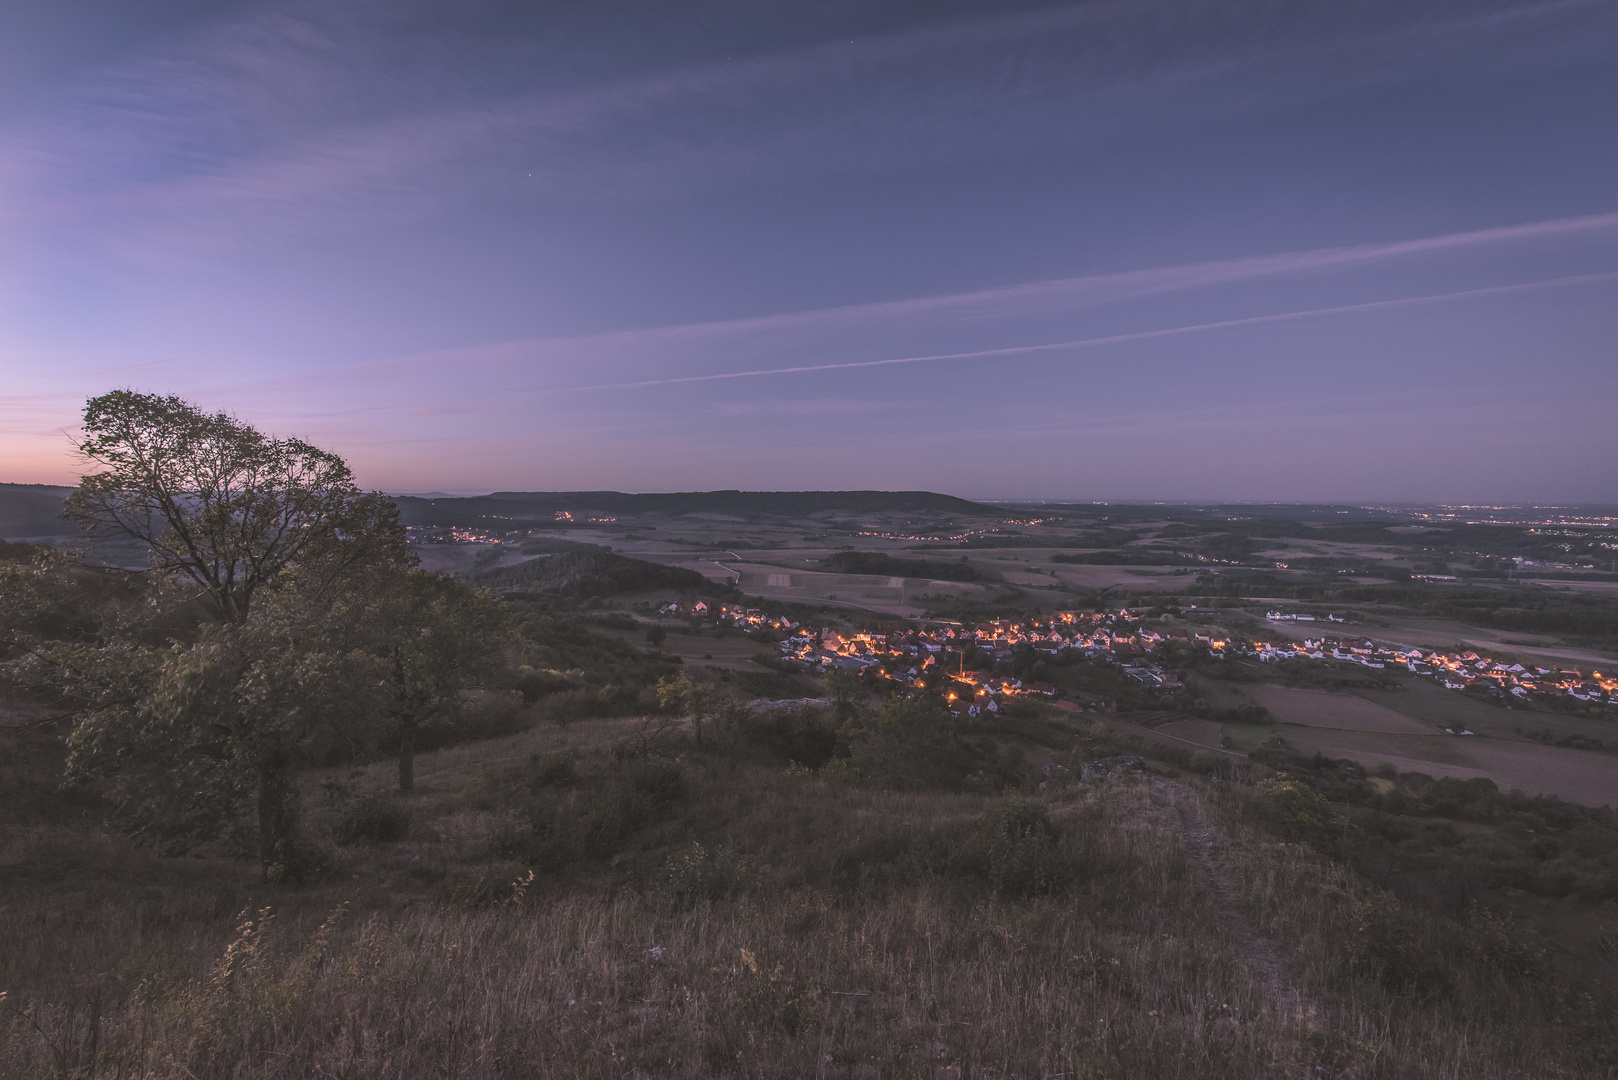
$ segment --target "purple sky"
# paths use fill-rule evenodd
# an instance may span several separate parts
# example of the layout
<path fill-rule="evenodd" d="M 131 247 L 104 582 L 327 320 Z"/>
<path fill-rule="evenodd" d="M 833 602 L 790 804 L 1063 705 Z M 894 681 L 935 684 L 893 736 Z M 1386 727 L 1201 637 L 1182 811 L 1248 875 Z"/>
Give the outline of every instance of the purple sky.
<path fill-rule="evenodd" d="M 1618 2 L 1334 2 L 844 3 L 230 3 L 92 1 L 0 11 L 0 481 L 72 482 L 68 440 L 85 397 L 119 386 L 174 393 L 344 453 L 366 485 L 393 490 L 926 488 L 979 498 L 1618 502 Z"/>

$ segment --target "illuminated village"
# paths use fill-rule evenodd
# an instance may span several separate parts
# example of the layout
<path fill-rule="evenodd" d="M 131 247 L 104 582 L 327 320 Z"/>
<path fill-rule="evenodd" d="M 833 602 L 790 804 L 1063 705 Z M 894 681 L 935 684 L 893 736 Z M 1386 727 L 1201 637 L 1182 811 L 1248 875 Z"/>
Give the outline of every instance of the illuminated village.
<path fill-rule="evenodd" d="M 1471 652 L 1424 651 L 1360 639 L 1309 636 L 1300 641 L 1241 640 L 1215 629 L 1150 624 L 1127 611 L 1060 612 L 1038 619 L 1001 619 L 968 626 L 945 621 L 925 621 L 884 632 L 812 628 L 757 608 L 696 602 L 665 604 L 659 614 L 694 617 L 782 639 L 777 643 L 783 659 L 808 672 L 840 670 L 941 694 L 957 716 L 997 714 L 1004 699 L 1024 696 L 1048 700 L 1065 709 L 1110 710 L 1114 703 L 1104 696 L 1081 706 L 1060 699 L 1057 685 L 1005 675 L 1022 649 L 1044 656 L 1112 665 L 1150 691 L 1167 692 L 1182 688 L 1163 653 L 1165 643 L 1176 642 L 1216 661 L 1244 655 L 1268 663 L 1294 662 L 1347 663 L 1371 669 L 1403 668 L 1455 690 L 1478 689 L 1523 700 L 1563 695 L 1582 702 L 1618 705 L 1618 673 L 1532 667 Z M 1313 622 L 1317 616 L 1270 614 L 1272 621 Z M 1340 624 L 1344 619 L 1330 614 L 1317 621 Z"/>

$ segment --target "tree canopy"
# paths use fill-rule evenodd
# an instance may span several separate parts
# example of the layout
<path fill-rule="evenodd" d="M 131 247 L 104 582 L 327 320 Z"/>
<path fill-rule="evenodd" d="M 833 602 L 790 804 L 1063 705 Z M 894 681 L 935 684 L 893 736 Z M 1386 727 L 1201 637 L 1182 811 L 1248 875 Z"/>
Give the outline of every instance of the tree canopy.
<path fill-rule="evenodd" d="M 119 390 L 88 400 L 77 451 L 91 468 L 65 503 L 64 515 L 86 529 L 108 529 L 148 544 L 155 568 L 184 575 L 203 588 L 224 622 L 243 622 L 257 593 L 296 562 L 303 563 L 306 583 L 329 581 L 351 566 L 384 556 L 403 560 L 408 555 L 393 503 L 380 494 L 360 492 L 342 458 L 295 438 L 273 438 L 222 412 L 210 414 L 179 398 Z"/>
<path fill-rule="evenodd" d="M 302 768 L 397 749 L 406 788 L 417 731 L 457 716 L 462 690 L 496 681 L 504 663 L 505 614 L 498 599 L 470 584 L 417 570 L 391 499 L 359 490 L 341 457 L 293 438 L 272 438 L 227 414 L 206 412 L 178 398 L 118 391 L 88 401 L 79 451 L 97 469 L 85 475 L 63 512 L 86 528 L 110 530 L 141 540 L 151 549 L 152 573 L 131 575 L 71 563 L 62 553 L 0 563 L 0 638 L 12 676 L 29 685 L 55 687 L 77 714 L 68 753 L 70 773 L 98 785 L 116 807 L 115 824 L 176 852 L 225 839 L 257 853 L 268 878 L 294 877 L 313 865 L 299 834 L 296 774 Z M 92 593 L 101 598 L 92 612 L 68 608 L 63 599 Z"/>

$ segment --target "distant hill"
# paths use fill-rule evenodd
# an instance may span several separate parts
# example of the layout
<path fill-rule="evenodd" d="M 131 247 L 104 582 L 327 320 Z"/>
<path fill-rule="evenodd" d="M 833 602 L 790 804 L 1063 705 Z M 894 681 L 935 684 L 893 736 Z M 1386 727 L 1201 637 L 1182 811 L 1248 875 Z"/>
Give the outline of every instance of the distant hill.
<path fill-rule="evenodd" d="M 998 501 L 992 504 L 995 509 L 1005 511 L 1014 509 L 1026 512 L 1074 512 L 1082 514 L 1106 514 L 1110 520 L 1207 520 L 1274 519 L 1303 522 L 1400 522 L 1410 519 L 1410 512 L 1380 507 L 1354 506 L 1339 504 L 1271 503 L 1236 503 L 1222 504 L 1141 502 L 1083 503 L 1019 503 Z"/>
<path fill-rule="evenodd" d="M 501 592 L 523 591 L 579 598 L 666 588 L 695 592 L 712 592 L 721 589 L 696 571 L 633 559 L 601 550 L 574 551 L 532 559 L 515 565 L 471 572 L 465 576 L 476 583 Z"/>
<path fill-rule="evenodd" d="M 74 525 L 61 519 L 58 515 L 64 500 L 74 489 L 70 487 L 0 483 L 0 538 L 79 536 L 81 531 Z"/>
<path fill-rule="evenodd" d="M 404 496 L 395 498 L 406 525 L 445 526 L 479 522 L 554 521 L 558 513 L 621 516 L 649 514 L 671 515 L 715 513 L 745 518 L 800 518 L 827 511 L 855 513 L 894 512 L 953 515 L 1000 514 L 995 508 L 946 495 L 923 491 L 844 491 L 752 492 L 726 491 L 633 494 L 611 491 L 555 492 L 497 492 L 484 496 L 432 499 Z"/>

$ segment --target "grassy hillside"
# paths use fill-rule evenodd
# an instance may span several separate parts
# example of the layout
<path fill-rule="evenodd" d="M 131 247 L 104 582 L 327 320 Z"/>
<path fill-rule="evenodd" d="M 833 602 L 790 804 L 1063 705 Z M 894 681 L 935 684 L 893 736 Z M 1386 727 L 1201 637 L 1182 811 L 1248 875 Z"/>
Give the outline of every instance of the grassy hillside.
<path fill-rule="evenodd" d="M 713 592 L 717 587 L 697 571 L 633 559 L 602 550 L 579 550 L 538 557 L 515 565 L 474 571 L 467 577 L 486 587 L 504 592 L 527 592 L 577 598 L 604 597 L 622 593 L 661 589 Z"/>
<path fill-rule="evenodd" d="M 666 728 L 652 754 L 634 752 L 648 732 L 640 719 L 579 721 L 423 755 L 414 794 L 389 793 L 385 763 L 351 775 L 308 775 L 306 788 L 328 791 L 310 817 L 331 848 L 327 875 L 299 889 L 253 884 L 229 861 L 155 858 L 95 831 L 95 799 L 50 782 L 53 742 L 41 732 L 13 734 L 0 839 L 0 1074 L 15 1076 L 496 1077 L 658 1076 L 1571 1077 L 1610 1076 L 1618 1058 L 1610 997 L 1583 974 L 1561 967 L 1533 934 L 1480 907 L 1459 919 L 1403 904 L 1349 868 L 1272 828 L 1289 792 L 1155 766 L 1079 781 L 1081 763 L 1116 752 L 1097 728 L 1031 718 L 956 734 L 976 751 L 979 774 L 896 790 L 877 753 L 866 780 L 795 764 L 827 719 L 803 713 L 740 721 L 705 751 Z M 1071 768 L 1047 783 L 1043 760 Z"/>

